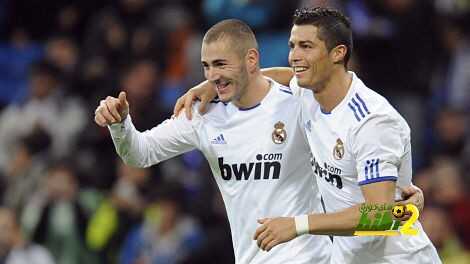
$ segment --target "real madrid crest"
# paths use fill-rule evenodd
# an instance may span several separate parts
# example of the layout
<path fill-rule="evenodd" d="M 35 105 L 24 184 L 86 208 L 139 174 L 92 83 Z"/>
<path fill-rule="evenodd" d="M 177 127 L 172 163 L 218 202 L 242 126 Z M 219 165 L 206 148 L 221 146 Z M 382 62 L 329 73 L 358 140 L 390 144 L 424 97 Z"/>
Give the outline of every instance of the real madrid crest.
<path fill-rule="evenodd" d="M 341 160 L 344 156 L 344 145 L 341 139 L 338 138 L 336 141 L 336 145 L 334 147 L 333 151 L 333 155 L 336 160 Z"/>
<path fill-rule="evenodd" d="M 282 144 L 287 138 L 287 134 L 285 128 L 284 130 L 285 124 L 280 121 L 278 121 L 274 126 L 274 130 L 272 134 L 272 139 L 275 144 Z"/>

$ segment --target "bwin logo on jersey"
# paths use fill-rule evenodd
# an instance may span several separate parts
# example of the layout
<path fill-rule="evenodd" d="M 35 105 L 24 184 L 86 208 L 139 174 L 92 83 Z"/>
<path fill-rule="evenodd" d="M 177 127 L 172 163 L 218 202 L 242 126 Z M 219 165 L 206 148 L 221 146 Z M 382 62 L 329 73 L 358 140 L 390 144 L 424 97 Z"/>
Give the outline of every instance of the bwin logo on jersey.
<path fill-rule="evenodd" d="M 333 166 L 328 165 L 325 161 L 324 166 L 324 167 L 320 166 L 320 165 L 316 160 L 314 156 L 312 160 L 312 165 L 314 169 L 314 173 L 324 179 L 331 184 L 335 184 L 338 189 L 342 189 L 343 186 L 341 177 L 339 176 L 342 174 L 342 170 Z"/>
<path fill-rule="evenodd" d="M 243 180 L 249 180 L 252 175 L 254 180 L 258 180 L 279 179 L 281 168 L 282 153 L 270 153 L 268 154 L 257 154 L 256 157 L 257 162 L 244 163 L 238 164 L 225 164 L 223 156 L 218 158 L 218 164 L 222 178 L 227 181 L 232 179 L 233 175 L 236 181 Z"/>

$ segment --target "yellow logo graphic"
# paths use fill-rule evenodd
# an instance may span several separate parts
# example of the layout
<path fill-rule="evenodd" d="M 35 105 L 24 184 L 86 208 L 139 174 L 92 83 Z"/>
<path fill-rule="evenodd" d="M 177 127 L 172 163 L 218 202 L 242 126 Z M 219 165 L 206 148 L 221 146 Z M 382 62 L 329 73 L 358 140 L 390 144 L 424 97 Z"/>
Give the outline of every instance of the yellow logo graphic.
<path fill-rule="evenodd" d="M 409 235 L 417 235 L 418 230 L 413 228 L 412 226 L 419 217 L 419 212 L 416 206 L 412 204 L 391 206 L 393 205 L 375 205 L 365 204 L 360 208 L 361 218 L 354 234 L 355 236 L 386 236 Z M 410 218 L 401 225 L 402 221 L 398 220 L 404 216 L 408 210 L 411 214 Z M 398 219 L 393 219 L 392 215 L 397 218 Z M 373 218 L 368 214 L 372 213 Z"/>
<path fill-rule="evenodd" d="M 392 208 L 392 214 L 397 218 L 402 218 L 404 216 L 405 212 L 405 207 L 402 205 L 397 205 Z"/>

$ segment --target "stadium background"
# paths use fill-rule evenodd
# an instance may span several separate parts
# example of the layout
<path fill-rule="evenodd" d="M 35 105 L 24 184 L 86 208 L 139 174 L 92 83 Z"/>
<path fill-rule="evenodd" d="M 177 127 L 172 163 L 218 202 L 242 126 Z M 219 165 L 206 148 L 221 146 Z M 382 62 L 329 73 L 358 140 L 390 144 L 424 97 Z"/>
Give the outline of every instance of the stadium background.
<path fill-rule="evenodd" d="M 350 66 L 370 87 L 387 97 L 405 117 L 411 126 L 414 151 L 414 182 L 425 191 L 426 205 L 421 221 L 445 263 L 470 263 L 470 209 L 469 190 L 470 148 L 468 132 L 470 101 L 470 0 L 353 0 L 349 1 L 237 0 L 75 0 L 0 0 L 0 206 L 14 209 L 24 238 L 47 249 L 58 263 L 233 263 L 231 240 L 223 203 L 204 159 L 196 150 L 149 169 L 135 169 L 124 166 L 118 159 L 107 130 L 98 127 L 93 121 L 94 111 L 100 99 L 108 95 L 116 96 L 120 90 L 127 91 L 133 119 L 139 129 L 148 129 L 170 116 L 176 98 L 203 79 L 200 63 L 200 46 L 204 31 L 219 20 L 232 17 L 244 20 L 255 30 L 260 46 L 262 67 L 287 65 L 287 43 L 293 10 L 301 5 L 328 5 L 340 9 L 351 18 L 355 41 L 354 56 Z M 0 226 L 0 263 L 13 244 L 4 239 L 6 233 L 15 231 Z"/>

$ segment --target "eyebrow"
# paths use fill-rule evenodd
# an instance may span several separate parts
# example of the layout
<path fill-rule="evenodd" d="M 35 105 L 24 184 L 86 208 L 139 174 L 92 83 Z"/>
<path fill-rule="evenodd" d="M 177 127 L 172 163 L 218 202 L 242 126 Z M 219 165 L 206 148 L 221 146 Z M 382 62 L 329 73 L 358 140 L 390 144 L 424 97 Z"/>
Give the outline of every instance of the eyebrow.
<path fill-rule="evenodd" d="M 290 46 L 295 45 L 295 42 L 298 42 L 299 45 L 306 45 L 306 44 L 314 46 L 316 45 L 313 41 L 309 40 L 305 40 L 295 41 L 289 40 L 289 41 L 288 45 Z"/>
<path fill-rule="evenodd" d="M 213 64 L 224 63 L 228 61 L 225 59 L 217 59 L 213 61 L 210 63 Z M 202 61 L 202 64 L 209 64 L 208 62 L 204 61 Z"/>
<path fill-rule="evenodd" d="M 308 40 L 304 41 L 299 41 L 299 44 L 309 44 L 314 45 L 314 43 L 312 41 Z"/>

